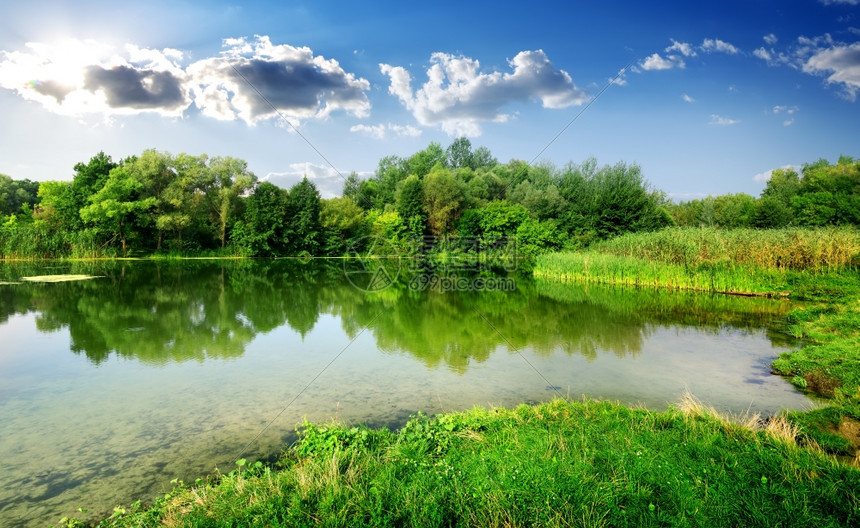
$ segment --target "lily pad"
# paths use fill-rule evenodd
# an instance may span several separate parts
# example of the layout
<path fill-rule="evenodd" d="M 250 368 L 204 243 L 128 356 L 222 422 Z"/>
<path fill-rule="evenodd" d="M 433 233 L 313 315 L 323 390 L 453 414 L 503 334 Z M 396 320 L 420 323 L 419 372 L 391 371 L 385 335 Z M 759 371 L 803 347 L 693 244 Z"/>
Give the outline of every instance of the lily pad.
<path fill-rule="evenodd" d="M 83 275 L 66 274 L 62 275 L 49 275 L 25 277 L 21 277 L 22 281 L 46 283 L 50 283 L 72 281 L 86 280 L 98 278 L 98 276 Z"/>

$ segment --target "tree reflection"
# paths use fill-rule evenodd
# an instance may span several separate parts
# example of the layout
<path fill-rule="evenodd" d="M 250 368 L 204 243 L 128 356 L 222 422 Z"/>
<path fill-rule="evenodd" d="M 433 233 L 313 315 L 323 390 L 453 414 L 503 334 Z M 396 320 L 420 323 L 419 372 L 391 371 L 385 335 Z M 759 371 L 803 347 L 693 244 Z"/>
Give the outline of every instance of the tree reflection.
<path fill-rule="evenodd" d="M 49 284 L 0 284 L 0 324 L 6 323 L 11 315 L 35 312 L 37 328 L 44 333 L 68 329 L 72 349 L 97 365 L 113 355 L 155 365 L 178 361 L 238 358 L 256 335 L 287 325 L 303 337 L 313 330 L 322 313 L 337 316 L 346 335 L 352 339 L 366 326 L 382 352 L 393 354 L 406 354 L 433 368 L 443 366 L 459 373 L 497 353 L 529 350 L 546 357 L 559 351 L 592 359 L 607 351 L 621 357 L 638 355 L 650 333 L 658 326 L 677 325 L 713 329 L 725 327 L 759 329 L 789 310 L 788 303 L 765 300 L 689 294 L 665 291 L 583 287 L 516 277 L 516 291 L 411 291 L 407 286 L 409 276 L 381 292 L 365 293 L 347 281 L 340 261 L 255 260 L 115 261 L 64 263 L 50 273 L 75 273 L 101 276 L 95 280 Z M 0 266 L 0 282 L 12 282 L 20 276 L 46 274 L 44 264 L 11 265 Z"/>

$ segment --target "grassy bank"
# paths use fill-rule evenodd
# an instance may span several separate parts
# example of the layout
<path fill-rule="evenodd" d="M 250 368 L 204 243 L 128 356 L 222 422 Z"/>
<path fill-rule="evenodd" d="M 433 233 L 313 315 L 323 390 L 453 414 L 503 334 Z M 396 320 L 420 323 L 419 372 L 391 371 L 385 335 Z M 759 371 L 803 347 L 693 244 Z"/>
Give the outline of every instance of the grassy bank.
<path fill-rule="evenodd" d="M 805 343 L 801 349 L 783 355 L 772 364 L 775 373 L 786 376 L 797 388 L 824 398 L 828 405 L 813 412 L 790 414 L 791 420 L 800 427 L 802 441 L 815 443 L 835 454 L 854 456 L 859 448 L 857 433 L 860 429 L 860 339 L 860 236 L 854 229 L 791 229 L 770 231 L 695 229 L 669 229 L 664 231 L 624 236 L 595 246 L 587 252 L 550 254 L 539 257 L 535 265 L 535 275 L 549 279 L 685 289 L 741 294 L 786 296 L 793 299 L 811 301 L 789 313 L 784 320 L 787 331 Z"/>
<path fill-rule="evenodd" d="M 280 470 L 253 464 L 189 487 L 180 483 L 148 509 L 138 505 L 119 509 L 100 526 L 120 527 L 135 526 L 498 526 L 847 526 L 860 523 L 860 470 L 841 464 L 815 450 L 798 447 L 791 427 L 781 420 L 761 421 L 749 416 L 743 424 L 721 418 L 689 399 L 669 411 L 658 413 L 602 402 L 568 402 L 563 400 L 512 409 L 475 410 L 432 418 L 416 417 L 397 433 L 336 425 L 307 425 L 302 440 L 285 453 Z"/>

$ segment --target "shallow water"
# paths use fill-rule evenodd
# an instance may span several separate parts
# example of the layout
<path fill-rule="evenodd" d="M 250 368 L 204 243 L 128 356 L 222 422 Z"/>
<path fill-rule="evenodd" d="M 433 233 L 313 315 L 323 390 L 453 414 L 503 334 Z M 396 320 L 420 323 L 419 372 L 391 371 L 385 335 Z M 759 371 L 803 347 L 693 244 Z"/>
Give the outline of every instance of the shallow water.
<path fill-rule="evenodd" d="M 4 527 L 45 526 L 68 514 L 91 519 L 142 497 L 145 501 L 170 488 L 170 479 L 193 480 L 218 468 L 229 471 L 237 458 L 273 457 L 295 437 L 295 427 L 303 421 L 343 420 L 396 428 L 411 414 L 461 410 L 477 405 L 513 405 L 547 400 L 555 396 L 606 398 L 662 410 L 686 390 L 723 411 L 772 413 L 783 408 L 808 408 L 813 404 L 783 379 L 769 373 L 769 361 L 795 344 L 772 326 L 791 306 L 783 301 L 561 285 L 514 275 L 516 291 L 411 291 L 407 276 L 382 291 L 364 292 L 343 271 L 341 262 L 242 261 L 128 262 L 51 264 L 51 273 L 79 273 L 103 276 L 86 282 L 0 285 L 0 518 Z M 43 265 L 0 266 L 0 282 L 46 273 Z"/>

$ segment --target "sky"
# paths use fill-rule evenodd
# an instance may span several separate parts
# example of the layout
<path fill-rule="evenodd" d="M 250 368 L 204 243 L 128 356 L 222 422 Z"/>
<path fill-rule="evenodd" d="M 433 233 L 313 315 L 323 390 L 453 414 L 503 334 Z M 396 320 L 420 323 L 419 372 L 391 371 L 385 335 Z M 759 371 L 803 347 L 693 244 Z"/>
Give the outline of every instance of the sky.
<path fill-rule="evenodd" d="M 149 150 L 242 158 L 259 178 L 288 188 L 306 175 L 326 198 L 341 194 L 343 178 L 352 171 L 369 178 L 385 155 L 408 156 L 437 141 L 443 148 L 462 135 L 475 147 L 486 146 L 502 163 L 515 159 L 561 166 L 594 157 L 599 164 L 638 163 L 647 182 L 676 201 L 736 192 L 759 195 L 772 169 L 860 154 L 860 0 L 726 0 L 719 2 L 566 1 L 560 2 L 394 2 L 316 1 L 242 2 L 157 0 L 142 2 L 7 0 L 0 7 L 0 172 L 16 179 L 71 180 L 74 166 L 102 150 L 117 160 Z"/>

